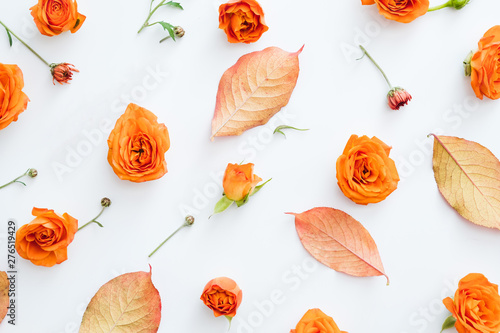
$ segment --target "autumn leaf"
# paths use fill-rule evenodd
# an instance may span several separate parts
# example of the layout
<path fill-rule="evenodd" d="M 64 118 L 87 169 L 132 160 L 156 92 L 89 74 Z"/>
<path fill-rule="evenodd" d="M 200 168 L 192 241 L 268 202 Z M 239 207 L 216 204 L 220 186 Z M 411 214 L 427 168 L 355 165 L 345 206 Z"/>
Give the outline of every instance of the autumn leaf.
<path fill-rule="evenodd" d="M 0 323 L 2 322 L 6 315 L 8 310 L 9 302 L 9 281 L 6 272 L 0 271 Z"/>
<path fill-rule="evenodd" d="M 478 143 L 455 137 L 433 135 L 434 139 L 433 170 L 439 190 L 448 203 L 461 215 L 468 220 L 476 224 L 487 227 L 500 229 L 500 162 L 488 149 Z"/>
<path fill-rule="evenodd" d="M 295 216 L 295 226 L 300 239 L 304 247 L 312 256 L 325 265 L 337 271 L 356 276 L 379 276 L 384 275 L 387 279 L 387 284 L 389 284 L 389 279 L 385 273 L 375 242 L 367 230 L 357 221 L 349 215 L 340 210 L 324 207 L 318 207 L 299 214 L 291 213 L 287 213 Z"/>
<path fill-rule="evenodd" d="M 159 293 L 152 283 L 151 272 L 138 272 L 123 274 L 111 280 L 100 288 L 90 302 L 83 316 L 80 333 L 138 332 L 147 333 L 158 331 L 161 318 L 161 301 Z"/>
<path fill-rule="evenodd" d="M 272 47 L 242 56 L 236 63 L 224 73 L 220 81 L 216 101 L 216 105 L 212 123 L 212 140 L 217 136 L 228 136 L 239 135 L 251 128 L 264 124 L 283 107 L 287 105 L 296 84 L 299 73 L 299 61 L 298 57 L 303 48 L 293 54 L 276 47 Z"/>

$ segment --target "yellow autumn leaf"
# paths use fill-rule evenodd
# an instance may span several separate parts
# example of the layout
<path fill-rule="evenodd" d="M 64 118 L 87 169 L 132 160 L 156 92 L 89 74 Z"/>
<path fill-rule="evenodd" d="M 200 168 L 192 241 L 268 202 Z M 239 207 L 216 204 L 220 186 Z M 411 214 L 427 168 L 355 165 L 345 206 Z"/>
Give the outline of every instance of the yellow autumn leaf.
<path fill-rule="evenodd" d="M 487 227 L 500 229 L 500 161 L 486 148 L 478 143 L 455 137 L 434 135 L 433 168 L 436 182 L 442 195 L 455 210 L 466 219 L 476 224 Z"/>
<path fill-rule="evenodd" d="M 299 61 L 298 57 L 303 48 L 296 52 L 290 53 L 276 47 L 270 47 L 261 51 L 249 53 L 243 56 L 230 68 L 223 75 L 219 84 L 216 100 L 216 105 L 212 122 L 212 140 L 218 136 L 230 136 L 239 135 L 251 128 L 264 124 L 283 107 L 287 105 L 294 89 L 299 75 Z"/>
<path fill-rule="evenodd" d="M 153 333 L 158 331 L 161 318 L 161 299 L 158 291 L 152 283 L 151 272 L 138 272 L 123 274 L 109 281 L 100 288 L 90 302 L 83 316 L 82 322 L 79 333 L 130 333 L 134 332 Z"/>

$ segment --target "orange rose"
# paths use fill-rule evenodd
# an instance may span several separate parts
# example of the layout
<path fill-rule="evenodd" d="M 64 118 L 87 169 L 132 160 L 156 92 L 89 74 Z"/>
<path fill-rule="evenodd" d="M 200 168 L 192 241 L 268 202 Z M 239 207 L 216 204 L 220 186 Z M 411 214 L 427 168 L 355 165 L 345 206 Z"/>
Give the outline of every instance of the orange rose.
<path fill-rule="evenodd" d="M 497 25 L 487 31 L 479 42 L 479 48 L 473 56 L 470 64 L 471 68 L 471 85 L 477 97 L 483 100 L 483 95 L 495 100 L 500 98 L 500 26 Z"/>
<path fill-rule="evenodd" d="M 352 135 L 347 143 L 342 155 L 338 158 L 336 164 L 338 185 L 346 197 L 358 204 L 376 203 L 382 201 L 397 188 L 399 177 L 394 161 L 389 158 L 390 147 L 376 137 L 370 139 L 366 136 L 359 137 L 356 135 Z"/>
<path fill-rule="evenodd" d="M 225 277 L 219 277 L 221 278 L 216 278 L 207 283 L 200 298 L 204 303 L 207 306 L 212 309 L 215 317 L 224 316 L 231 318 L 235 316 L 238 308 L 242 300 L 242 292 L 236 282 L 229 278 Z"/>
<path fill-rule="evenodd" d="M 362 5 L 371 5 L 376 4 L 378 8 L 380 14 L 384 16 L 385 18 L 403 23 L 408 23 L 425 14 L 426 14 L 429 8 L 429 0 L 361 0 Z"/>
<path fill-rule="evenodd" d="M 244 199 L 248 195 L 252 193 L 255 187 L 262 179 L 253 173 L 254 164 L 250 163 L 242 165 L 229 163 L 225 171 L 223 182 L 224 193 L 228 199 L 235 201 L 239 201 Z"/>
<path fill-rule="evenodd" d="M 63 262 L 67 259 L 67 248 L 73 240 L 78 228 L 78 221 L 66 213 L 61 216 L 57 214 L 52 210 L 45 209 L 33 208 L 32 214 L 36 218 L 29 223 L 21 227 L 16 234 L 16 241 L 15 246 L 18 253 L 22 258 L 29 260 L 36 265 L 50 267 Z"/>
<path fill-rule="evenodd" d="M 299 322 L 296 327 L 296 328 L 291 330 L 290 333 L 348 333 L 340 330 L 332 318 L 328 316 L 319 309 L 309 309 Z"/>
<path fill-rule="evenodd" d="M 12 121 L 17 121 L 19 114 L 23 112 L 27 107 L 29 99 L 25 93 L 21 91 L 24 86 L 23 73 L 17 65 L 6 65 L 0 63 L 0 130 L 8 126 Z"/>
<path fill-rule="evenodd" d="M 261 35 L 268 30 L 268 26 L 265 25 L 264 18 L 264 13 L 259 3 L 254 0 L 233 0 L 219 6 L 219 28 L 224 30 L 230 43 L 253 43 L 260 39 Z"/>
<path fill-rule="evenodd" d="M 167 166 L 164 155 L 170 146 L 169 134 L 166 125 L 157 123 L 157 117 L 151 112 L 132 103 L 128 105 L 125 112 L 118 120 L 108 139 L 109 152 L 108 153 L 108 161 L 114 171 L 120 179 L 127 180 L 134 182 L 141 182 L 153 180 L 161 178 L 167 171 Z"/>
<path fill-rule="evenodd" d="M 79 30 L 86 18 L 85 16 L 77 12 L 77 2 L 73 0 L 38 0 L 38 4 L 30 8 L 35 23 L 38 29 L 43 35 L 50 36 L 58 35 L 69 30 L 73 33 Z"/>
<path fill-rule="evenodd" d="M 461 279 L 453 300 L 449 297 L 443 300 L 444 304 L 456 320 L 455 327 L 459 333 L 496 333 L 500 332 L 500 296 L 498 292 L 498 286 L 489 282 L 484 275 L 476 273 L 472 273 Z"/>

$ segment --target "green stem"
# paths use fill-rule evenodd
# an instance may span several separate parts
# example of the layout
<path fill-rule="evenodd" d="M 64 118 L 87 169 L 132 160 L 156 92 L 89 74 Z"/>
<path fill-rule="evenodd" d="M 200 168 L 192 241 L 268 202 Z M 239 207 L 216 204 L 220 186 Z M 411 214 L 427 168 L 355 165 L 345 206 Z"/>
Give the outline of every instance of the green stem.
<path fill-rule="evenodd" d="M 0 185 L 0 189 L 1 189 L 10 185 L 16 182 L 18 182 L 19 179 L 29 174 L 30 169 L 28 169 L 25 173 L 18 177 L 13 180 L 12 181 L 1 186 Z"/>
<path fill-rule="evenodd" d="M 49 63 L 44 59 L 35 51 L 26 43 L 9 28 L 2 22 L 0 20 L 0 24 L 15 37 L 26 47 L 34 54 L 43 62 L 48 66 L 51 67 Z"/>
<path fill-rule="evenodd" d="M 168 36 L 164 38 L 159 41 L 159 43 L 161 43 L 165 41 L 170 38 L 172 37 Z"/>
<path fill-rule="evenodd" d="M 82 226 L 76 231 L 78 231 L 84 228 L 90 224 L 92 223 L 96 223 L 97 224 L 101 227 L 103 227 L 103 225 L 97 221 L 95 220 L 101 216 L 106 207 L 103 207 L 100 213 L 93 219 Z"/>
<path fill-rule="evenodd" d="M 447 7 L 451 7 L 452 5 L 452 0 L 449 0 L 449 1 L 441 5 L 429 8 L 428 11 L 429 12 L 439 10 Z"/>
<path fill-rule="evenodd" d="M 157 9 L 163 5 L 166 0 L 162 0 L 151 12 L 151 7 L 154 1 L 155 0 L 152 0 L 151 4 L 150 5 L 150 12 L 146 20 L 143 25 L 138 32 L 139 33 L 145 28 L 149 26 L 149 20 L 156 11 Z"/>
<path fill-rule="evenodd" d="M 186 222 L 182 225 L 176 230 L 167 238 L 150 254 L 149 255 L 148 257 L 150 257 L 155 253 L 171 238 L 178 232 L 183 228 L 190 225 Z"/>
<path fill-rule="evenodd" d="M 359 46 L 364 53 L 372 62 L 379 70 L 381 72 L 390 88 L 391 89 L 393 88 L 388 78 L 385 73 L 382 69 L 377 63 L 366 50 L 362 45 L 359 45 Z"/>

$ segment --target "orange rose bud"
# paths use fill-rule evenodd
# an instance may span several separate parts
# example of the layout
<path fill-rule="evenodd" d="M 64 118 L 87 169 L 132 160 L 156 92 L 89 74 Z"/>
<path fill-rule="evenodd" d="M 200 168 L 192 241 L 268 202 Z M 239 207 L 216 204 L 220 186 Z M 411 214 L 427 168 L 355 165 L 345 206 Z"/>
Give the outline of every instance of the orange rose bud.
<path fill-rule="evenodd" d="M 108 139 L 108 161 L 116 175 L 121 179 L 136 182 L 142 182 L 154 180 L 161 178 L 167 171 L 167 164 L 164 156 L 170 147 L 170 142 L 168 130 L 166 126 L 157 122 L 157 117 L 150 111 L 132 103 L 128 105 L 125 112 L 118 120 Z"/>
<path fill-rule="evenodd" d="M 225 171 L 223 182 L 224 193 L 227 198 L 234 201 L 239 201 L 244 199 L 248 195 L 252 194 L 255 187 L 262 179 L 253 173 L 254 164 L 250 163 L 242 165 L 229 163 Z"/>
<path fill-rule="evenodd" d="M 299 322 L 296 327 L 296 328 L 291 330 L 290 333 L 308 333 L 312 332 L 317 333 L 348 333 L 340 330 L 332 318 L 324 313 L 319 309 L 309 309 Z"/>
<path fill-rule="evenodd" d="M 412 97 L 406 90 L 402 88 L 397 87 L 390 90 L 387 95 L 388 104 L 392 110 L 398 110 L 403 106 L 407 105 L 408 103 L 412 98 Z"/>
<path fill-rule="evenodd" d="M 425 14 L 426 14 L 429 8 L 429 0 L 396 1 L 392 0 L 361 0 L 362 5 L 371 5 L 376 4 L 380 14 L 384 16 L 385 18 L 403 23 L 408 23 Z"/>
<path fill-rule="evenodd" d="M 15 246 L 18 253 L 22 258 L 29 260 L 36 265 L 50 267 L 63 262 L 67 259 L 67 248 L 73 240 L 78 228 L 78 221 L 66 213 L 61 216 L 57 214 L 52 210 L 45 209 L 33 208 L 32 213 L 36 218 L 28 224 L 22 226 L 16 233 L 16 241 Z"/>
<path fill-rule="evenodd" d="M 269 29 L 264 20 L 264 13 L 259 3 L 254 0 L 233 0 L 219 6 L 219 28 L 224 30 L 230 43 L 253 43 L 260 39 L 261 35 Z"/>
<path fill-rule="evenodd" d="M 207 283 L 200 298 L 204 303 L 207 306 L 212 309 L 215 317 L 224 316 L 228 317 L 228 319 L 233 318 L 236 314 L 237 310 L 241 303 L 242 299 L 242 292 L 236 282 L 229 278 L 225 277 L 220 277 L 214 279 Z"/>
<path fill-rule="evenodd" d="M 491 99 L 495 100 L 500 98 L 500 25 L 497 25 L 488 30 L 481 39 L 478 44 L 479 48 L 473 55 L 471 59 L 466 60 L 465 66 L 470 66 L 469 70 L 471 77 L 471 85 L 477 97 L 483 100 L 483 95 Z"/>
<path fill-rule="evenodd" d="M 358 204 L 363 204 L 376 203 L 382 201 L 397 188 L 398 183 L 400 179 L 394 162 L 389 156 L 391 148 L 376 137 L 370 139 L 366 136 L 359 137 L 356 135 L 352 135 L 347 143 L 342 155 L 337 160 L 336 165 L 338 185 L 346 197 Z"/>
<path fill-rule="evenodd" d="M 62 85 L 64 83 L 68 83 L 72 80 L 73 72 L 79 72 L 75 67 L 74 69 L 74 65 L 67 63 L 62 63 L 58 64 L 52 64 L 50 65 L 51 69 L 51 73 L 53 77 L 53 82 L 54 86 L 56 81 Z"/>
<path fill-rule="evenodd" d="M 473 273 L 466 276 L 460 280 L 458 288 L 453 299 L 449 297 L 444 299 L 443 302 L 447 309 L 451 312 L 453 317 L 456 319 L 455 326 L 458 332 L 465 333 L 496 333 L 500 332 L 500 296 L 498 292 L 498 285 L 491 283 L 483 274 Z"/>
<path fill-rule="evenodd" d="M 7 65 L 0 63 L 0 130 L 6 128 L 10 123 L 17 121 L 19 114 L 25 110 L 29 101 L 28 97 L 22 90 L 24 86 L 23 74 L 20 68 L 16 65 Z"/>
<path fill-rule="evenodd" d="M 30 8 L 35 23 L 38 29 L 43 35 L 50 36 L 58 35 L 68 30 L 74 33 L 79 30 L 86 18 L 87 17 L 77 12 L 77 2 L 73 0 L 38 0 L 38 4 Z"/>

